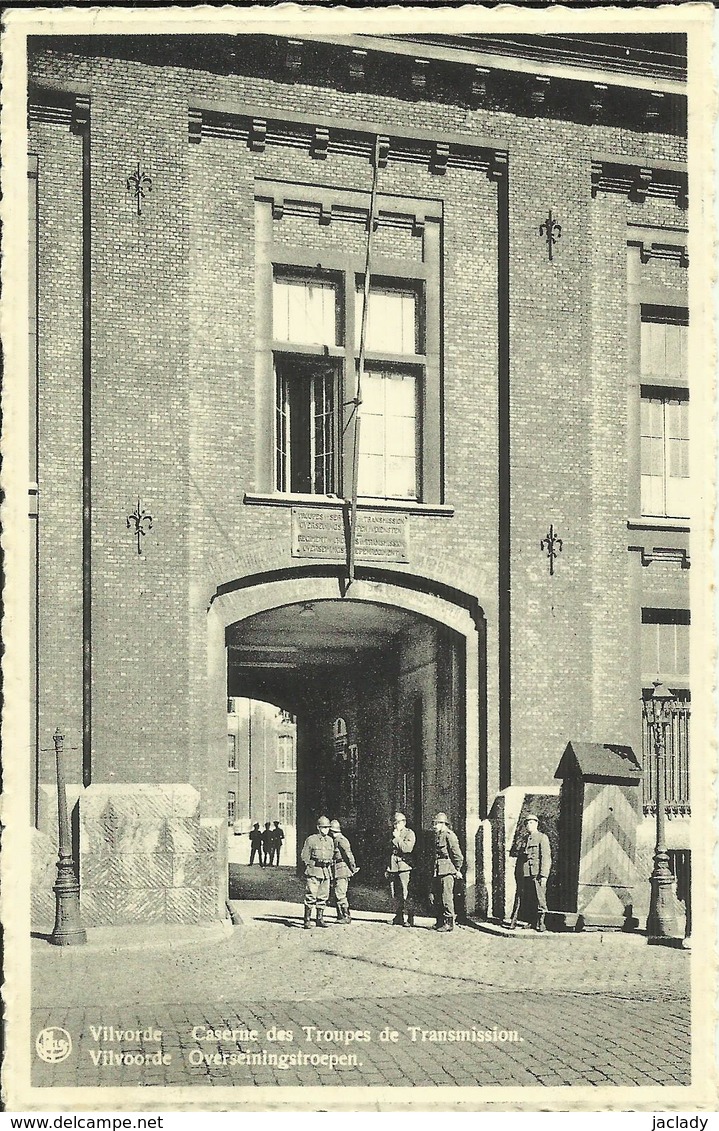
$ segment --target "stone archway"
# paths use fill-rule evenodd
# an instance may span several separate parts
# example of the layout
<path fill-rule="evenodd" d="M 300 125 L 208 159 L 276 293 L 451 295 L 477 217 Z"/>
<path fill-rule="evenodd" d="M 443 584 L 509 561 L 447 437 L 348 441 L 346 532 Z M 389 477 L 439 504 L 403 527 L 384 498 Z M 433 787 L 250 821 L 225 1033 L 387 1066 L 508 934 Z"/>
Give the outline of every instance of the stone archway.
<path fill-rule="evenodd" d="M 462 766 L 462 838 L 466 845 L 467 867 L 467 909 L 475 908 L 477 876 L 476 839 L 480 825 L 481 807 L 479 782 L 486 771 L 486 751 L 482 748 L 486 731 L 480 718 L 480 705 L 484 700 L 485 690 L 480 683 L 485 667 L 484 651 L 485 645 L 484 620 L 469 612 L 473 603 L 471 597 L 462 594 L 440 595 L 425 580 L 402 577 L 402 584 L 387 580 L 356 580 L 346 598 L 339 598 L 336 576 L 306 576 L 290 575 L 283 578 L 262 580 L 223 587 L 212 600 L 208 614 L 208 687 L 210 702 L 205 782 L 211 783 L 222 761 L 225 739 L 227 633 L 231 626 L 261 622 L 261 614 L 320 602 L 349 603 L 385 608 L 389 619 L 392 611 L 401 611 L 409 619 L 436 627 L 437 631 L 456 636 L 462 647 L 462 716 L 460 721 Z M 435 792 L 427 798 L 427 806 L 441 807 L 442 796 Z M 225 804 L 221 796 L 216 803 Z"/>

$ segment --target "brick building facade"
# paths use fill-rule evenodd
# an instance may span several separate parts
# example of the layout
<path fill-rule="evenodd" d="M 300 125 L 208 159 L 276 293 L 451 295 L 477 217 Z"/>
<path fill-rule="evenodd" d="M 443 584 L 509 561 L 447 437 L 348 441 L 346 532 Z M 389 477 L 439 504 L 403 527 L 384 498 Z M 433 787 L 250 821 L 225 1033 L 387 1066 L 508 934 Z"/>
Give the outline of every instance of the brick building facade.
<path fill-rule="evenodd" d="M 227 695 L 267 700 L 297 716 L 297 826 L 302 838 L 323 808 L 343 817 L 368 877 L 381 878 L 388 817 L 401 805 L 417 830 L 428 830 L 435 809 L 447 809 L 467 852 L 466 905 L 478 914 L 504 914 L 513 894 L 507 854 L 523 804 L 540 808 L 548 824 L 556 819 L 557 766 L 569 740 L 643 746 L 641 694 L 659 674 L 680 695 L 672 786 L 672 849 L 688 849 L 688 524 L 686 111 L 682 36 L 630 37 L 613 45 L 549 35 L 517 43 L 490 37 L 349 37 L 315 41 L 269 36 L 31 38 L 29 114 L 33 390 L 37 389 L 31 477 L 37 480 L 37 681 L 34 902 L 39 923 L 50 916 L 54 769 L 49 738 L 59 720 L 66 736 L 85 921 L 94 923 L 215 918 L 226 900 Z M 348 584 L 347 551 L 368 218 L 375 165 L 377 182 L 362 398 L 354 579 Z M 639 823 L 635 915 L 648 901 L 652 797 Z M 134 510 L 152 516 L 135 538 Z"/>

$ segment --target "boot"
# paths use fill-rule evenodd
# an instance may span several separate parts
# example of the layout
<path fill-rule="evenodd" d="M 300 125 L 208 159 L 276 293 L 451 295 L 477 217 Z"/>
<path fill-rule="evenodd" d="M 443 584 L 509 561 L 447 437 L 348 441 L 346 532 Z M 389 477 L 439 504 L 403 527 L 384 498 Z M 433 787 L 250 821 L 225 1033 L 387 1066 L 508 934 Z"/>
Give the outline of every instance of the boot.
<path fill-rule="evenodd" d="M 392 921 L 392 925 L 404 926 L 404 918 L 403 914 L 398 912 L 395 916 Z"/>
<path fill-rule="evenodd" d="M 324 921 L 324 907 L 317 907 L 316 914 L 316 919 L 318 927 L 326 928 L 330 925 Z"/>
<path fill-rule="evenodd" d="M 454 927 L 453 921 L 450 919 L 440 925 L 436 928 L 438 932 L 447 933 L 453 931 Z"/>
<path fill-rule="evenodd" d="M 304 906 L 304 918 L 303 929 L 311 929 L 313 925 L 311 916 L 312 914 L 312 909 L 308 906 Z"/>
<path fill-rule="evenodd" d="M 343 926 L 351 924 L 351 918 L 348 904 L 340 905 L 338 905 L 338 913 L 339 925 Z"/>
<path fill-rule="evenodd" d="M 414 914 L 408 911 L 406 920 L 402 925 L 410 928 L 414 926 Z"/>
<path fill-rule="evenodd" d="M 538 911 L 536 930 L 541 933 L 547 930 L 545 923 L 545 911 Z"/>

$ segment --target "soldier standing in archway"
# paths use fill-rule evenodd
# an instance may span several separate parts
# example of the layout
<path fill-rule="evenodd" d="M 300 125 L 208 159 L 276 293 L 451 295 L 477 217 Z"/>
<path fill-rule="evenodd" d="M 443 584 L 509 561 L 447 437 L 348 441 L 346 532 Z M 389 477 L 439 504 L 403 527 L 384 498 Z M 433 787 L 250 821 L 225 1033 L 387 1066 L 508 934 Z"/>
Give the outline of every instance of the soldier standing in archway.
<path fill-rule="evenodd" d="M 435 836 L 435 861 L 433 881 L 433 896 L 436 921 L 435 930 L 442 932 L 449 932 L 453 930 L 455 917 L 454 898 L 455 879 L 461 878 L 461 869 L 464 861 L 457 837 L 450 827 L 447 815 L 442 811 L 434 816 L 433 825 Z"/>
<path fill-rule="evenodd" d="M 340 926 L 349 925 L 351 921 L 348 899 L 348 882 L 358 871 L 349 840 L 342 834 L 340 821 L 334 818 L 330 824 L 330 834 L 334 844 L 333 873 L 333 885 L 337 909 L 337 919 Z"/>
<path fill-rule="evenodd" d="M 335 847 L 333 839 L 329 834 L 330 820 L 324 815 L 317 820 L 317 832 L 307 837 L 300 856 L 305 866 L 306 884 L 304 902 L 304 929 L 310 929 L 312 925 L 312 909 L 316 907 L 316 920 L 319 927 L 329 926 L 324 920 L 324 911 L 329 897 Z"/>
<path fill-rule="evenodd" d="M 393 830 L 390 851 L 390 861 L 385 873 L 389 881 L 395 910 L 393 925 L 413 926 L 413 915 L 408 908 L 408 891 L 412 868 L 412 854 L 416 841 L 415 833 L 407 827 L 405 813 L 395 812 L 393 822 Z"/>

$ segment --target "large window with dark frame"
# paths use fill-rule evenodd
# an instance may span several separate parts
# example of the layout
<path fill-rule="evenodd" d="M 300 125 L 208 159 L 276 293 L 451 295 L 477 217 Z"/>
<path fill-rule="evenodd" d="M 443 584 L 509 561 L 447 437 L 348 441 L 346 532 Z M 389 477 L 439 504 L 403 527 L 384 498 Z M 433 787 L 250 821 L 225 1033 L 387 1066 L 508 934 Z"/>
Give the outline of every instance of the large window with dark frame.
<path fill-rule="evenodd" d="M 347 274 L 275 266 L 273 276 L 272 330 L 275 385 L 276 491 L 289 494 L 340 495 L 349 487 L 344 482 L 347 461 L 348 409 L 355 394 L 359 362 L 363 298 L 363 276 L 356 274 L 354 296 L 344 294 Z M 358 495 L 365 498 L 417 500 L 421 498 L 422 444 L 420 408 L 426 376 L 424 281 L 379 276 L 372 279 L 369 295 L 364 370 L 361 383 Z"/>
<path fill-rule="evenodd" d="M 641 320 L 641 514 L 646 517 L 687 519 L 690 514 L 688 352 L 688 312 L 682 308 L 642 305 Z"/>
<path fill-rule="evenodd" d="M 274 273 L 272 312 L 276 393 L 276 489 L 284 493 L 317 494 L 324 495 L 337 493 L 341 378 L 341 359 L 337 354 L 342 343 L 341 292 L 340 277 L 325 273 L 292 272 L 284 268 Z"/>

